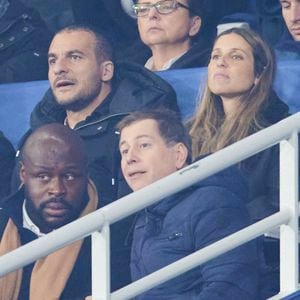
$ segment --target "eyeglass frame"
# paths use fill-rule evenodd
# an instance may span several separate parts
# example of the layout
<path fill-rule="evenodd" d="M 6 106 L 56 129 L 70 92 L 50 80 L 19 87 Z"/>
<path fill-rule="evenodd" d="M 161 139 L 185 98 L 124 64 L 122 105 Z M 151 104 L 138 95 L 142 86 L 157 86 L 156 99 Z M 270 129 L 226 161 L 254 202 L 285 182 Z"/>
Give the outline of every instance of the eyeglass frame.
<path fill-rule="evenodd" d="M 168 1 L 170 0 L 161 0 L 154 3 L 152 4 L 148 3 L 144 3 L 147 4 L 149 9 L 148 8 L 147 14 L 140 16 L 138 16 L 137 11 L 136 13 L 137 6 L 138 8 L 139 3 L 133 4 L 132 7 L 134 12 L 136 16 L 137 17 L 146 17 L 149 13 L 151 8 L 154 7 L 158 13 L 162 15 L 166 15 L 170 14 L 178 9 L 179 7 L 187 9 L 189 12 L 193 13 L 193 12 L 190 7 L 181 3 L 176 0 L 172 0 L 175 5 L 173 10 L 167 13 L 161 13 L 158 8 L 158 5 L 163 2 Z"/>

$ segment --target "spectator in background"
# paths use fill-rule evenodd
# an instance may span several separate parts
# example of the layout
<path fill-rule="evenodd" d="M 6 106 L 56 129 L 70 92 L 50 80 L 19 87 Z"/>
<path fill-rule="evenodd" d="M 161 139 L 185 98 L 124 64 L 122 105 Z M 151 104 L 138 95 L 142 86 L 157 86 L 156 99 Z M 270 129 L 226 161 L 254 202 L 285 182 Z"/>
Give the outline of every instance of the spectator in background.
<path fill-rule="evenodd" d="M 281 6 L 282 15 L 286 26 L 286 30 L 283 35 L 276 48 L 276 53 L 279 60 L 285 60 L 300 59 L 300 0 L 280 0 Z"/>
<path fill-rule="evenodd" d="M 131 271 L 133 280 L 137 280 L 226 236 L 248 225 L 250 221 L 245 205 L 247 194 L 246 186 L 237 169 L 233 167 L 212 176 L 180 192 L 166 198 L 150 206 L 139 213 L 134 227 L 131 257 Z M 126 117 L 119 123 L 120 139 L 119 146 L 122 159 L 122 170 L 126 180 L 133 191 L 137 191 L 174 172 L 186 166 L 190 160 L 190 140 L 181 122 L 174 116 L 165 112 L 150 112 L 140 113 L 136 112 Z M 140 300 L 181 299 L 212 299 L 216 300 L 233 299 L 255 300 L 260 299 L 258 289 L 258 274 L 259 262 L 255 241 L 251 241 L 192 270 L 147 291 L 135 298 Z"/>
<path fill-rule="evenodd" d="M 33 129 L 47 123 L 58 122 L 77 131 L 84 141 L 88 152 L 90 176 L 97 188 L 99 195 L 101 208 L 131 191 L 120 175 L 120 159 L 118 151 L 118 135 L 114 127 L 124 116 L 133 111 L 149 108 L 160 108 L 165 107 L 179 112 L 175 93 L 171 86 L 159 77 L 141 66 L 133 64 L 114 65 L 112 46 L 104 34 L 96 31 L 90 26 L 75 25 L 64 28 L 56 34 L 51 43 L 49 50 L 49 79 L 51 88 L 37 105 L 31 115 L 31 128 Z M 115 224 L 111 227 L 111 241 L 112 289 L 115 289 L 130 281 L 129 268 L 129 259 L 130 245 L 124 244 L 132 221 L 130 217 Z"/>
<path fill-rule="evenodd" d="M 197 0 L 176 0 L 148 1 L 138 0 L 133 7 L 136 15 L 139 32 L 141 40 L 151 49 L 152 55 L 146 62 L 145 67 L 153 71 L 159 71 L 174 68 L 184 68 L 206 66 L 208 59 L 209 45 L 204 42 L 193 44 L 193 40 L 197 35 L 200 30 L 202 13 L 201 2 Z"/>
<path fill-rule="evenodd" d="M 89 0 L 88 2 L 83 0 L 72 0 L 72 4 L 75 22 L 83 22 L 91 24 L 109 33 L 114 39 L 114 47 L 116 50 L 116 59 L 122 61 L 122 60 L 135 62 L 144 65 L 151 55 L 151 50 L 144 44 L 140 40 L 135 20 L 136 16 L 133 11 L 132 5 L 138 1 L 134 0 Z M 193 45 L 198 45 L 198 52 L 202 52 L 207 49 L 210 49 L 212 41 L 215 36 L 217 24 L 224 16 L 239 12 L 243 13 L 252 12 L 252 1 L 246 0 L 218 0 L 185 0 L 181 1 L 177 1 L 183 3 L 191 3 L 197 10 L 201 8 L 200 12 L 201 16 L 201 27 L 198 34 L 193 37 Z M 196 47 L 193 53 L 193 58 L 189 59 L 188 63 L 182 63 L 177 68 L 186 67 L 203 66 L 203 61 L 198 57 L 202 55 L 196 52 Z M 139 3 L 152 3 L 146 0 L 144 1 L 139 1 Z M 175 63 L 171 68 L 176 67 Z M 195 64 L 198 60 L 198 65 Z"/>
<path fill-rule="evenodd" d="M 51 34 L 37 12 L 25 6 L 17 0 L 0 0 L 0 79 L 0 83 L 27 81 L 47 79 L 47 51 L 51 38 Z"/>
<path fill-rule="evenodd" d="M 255 33 L 247 29 L 233 28 L 222 33 L 218 36 L 215 42 L 208 67 L 208 79 L 206 89 L 194 118 L 189 125 L 193 143 L 193 153 L 194 157 L 204 154 L 215 152 L 254 133 L 279 121 L 288 116 L 288 106 L 280 100 L 272 89 L 275 70 L 275 62 L 273 54 L 269 46 Z M 279 159 L 278 146 L 274 146 L 242 162 L 240 167 L 248 182 L 249 192 L 249 202 L 247 206 L 253 223 L 274 213 L 279 210 Z M 273 254 L 265 253 L 267 261 L 276 259 Z M 278 290 L 278 281 L 275 280 L 276 286 L 274 290 L 274 295 Z"/>
<path fill-rule="evenodd" d="M 280 0 L 255 0 L 256 4 L 257 19 L 259 26 L 259 31 L 264 39 L 268 42 L 268 44 L 275 47 L 279 40 L 284 30 L 284 23 L 283 19 L 281 15 Z"/>
<path fill-rule="evenodd" d="M 10 183 L 12 172 L 14 167 L 15 155 L 15 151 L 12 145 L 9 141 L 3 134 L 0 130 L 0 201 L 6 196 L 9 194 L 10 188 Z"/>
<path fill-rule="evenodd" d="M 67 127 L 60 124 L 49 124 L 36 130 L 27 140 L 24 146 L 21 159 L 20 178 L 22 182 L 22 188 L 15 194 L 8 197 L 1 207 L 0 212 L 0 255 L 7 253 L 44 235 L 76 219 L 96 210 L 98 202 L 97 192 L 93 183 L 88 180 L 88 163 L 85 146 L 79 136 Z M 0 278 L 0 299 L 20 299 L 24 300 L 43 299 L 83 299 L 91 293 L 91 252 L 90 237 L 85 239 L 75 242 L 40 259 L 33 263 Z"/>

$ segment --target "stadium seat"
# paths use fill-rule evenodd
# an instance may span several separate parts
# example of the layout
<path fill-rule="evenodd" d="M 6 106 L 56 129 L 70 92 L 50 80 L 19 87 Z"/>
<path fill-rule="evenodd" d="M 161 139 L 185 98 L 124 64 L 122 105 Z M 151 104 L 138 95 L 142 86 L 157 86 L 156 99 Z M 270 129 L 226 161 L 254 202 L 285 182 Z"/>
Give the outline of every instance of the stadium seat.
<path fill-rule="evenodd" d="M 29 127 L 29 119 L 32 109 L 41 98 L 49 86 L 48 81 L 37 81 L 35 82 L 30 82 L 10 84 L 4 84 L 0 85 L 0 97 L 1 101 L 0 120 L 0 128 L 16 147 L 19 140 Z M 179 106 L 185 120 L 191 117 L 196 108 L 199 97 L 203 92 L 205 85 L 207 70 L 206 68 L 196 68 L 192 69 L 182 69 L 159 72 L 157 73 L 166 80 L 173 86 L 177 93 Z M 300 62 L 296 61 L 286 61 L 278 64 L 278 70 L 274 85 L 274 87 L 280 98 L 290 105 L 290 112 L 293 113 L 300 110 L 300 101 L 298 92 L 300 89 Z"/>

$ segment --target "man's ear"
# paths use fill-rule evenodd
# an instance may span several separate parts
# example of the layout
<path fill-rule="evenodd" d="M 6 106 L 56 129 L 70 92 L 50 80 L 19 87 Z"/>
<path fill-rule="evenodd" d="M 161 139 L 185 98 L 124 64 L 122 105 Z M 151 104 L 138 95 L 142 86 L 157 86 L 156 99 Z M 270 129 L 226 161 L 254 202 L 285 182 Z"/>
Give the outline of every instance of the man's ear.
<path fill-rule="evenodd" d="M 192 18 L 191 16 L 190 25 L 189 36 L 192 37 L 196 35 L 199 31 L 200 30 L 202 21 L 200 17 L 198 16 L 193 16 Z"/>
<path fill-rule="evenodd" d="M 111 81 L 113 77 L 114 73 L 114 65 L 112 61 L 105 61 L 101 63 L 101 70 L 102 68 L 101 77 L 101 81 L 106 82 Z"/>
<path fill-rule="evenodd" d="M 23 162 L 20 162 L 19 177 L 22 184 L 24 184 L 25 180 L 25 174 L 26 176 L 25 168 Z"/>
<path fill-rule="evenodd" d="M 174 146 L 176 161 L 176 166 L 177 170 L 182 169 L 180 168 L 184 167 L 187 162 L 188 152 L 187 147 L 182 143 L 178 143 Z"/>

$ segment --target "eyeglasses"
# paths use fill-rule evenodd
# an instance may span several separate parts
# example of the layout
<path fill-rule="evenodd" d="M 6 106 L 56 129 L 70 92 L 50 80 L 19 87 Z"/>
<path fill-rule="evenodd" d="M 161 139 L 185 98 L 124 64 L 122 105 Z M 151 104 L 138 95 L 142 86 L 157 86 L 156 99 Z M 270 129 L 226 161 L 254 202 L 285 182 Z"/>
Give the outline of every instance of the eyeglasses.
<path fill-rule="evenodd" d="M 190 10 L 191 9 L 187 6 L 175 0 L 162 0 L 164 1 L 159 1 L 153 4 L 149 3 L 138 3 L 133 5 L 133 9 L 137 17 L 142 17 L 147 16 L 151 8 L 154 7 L 159 14 L 167 15 L 178 9 L 180 7 Z"/>

